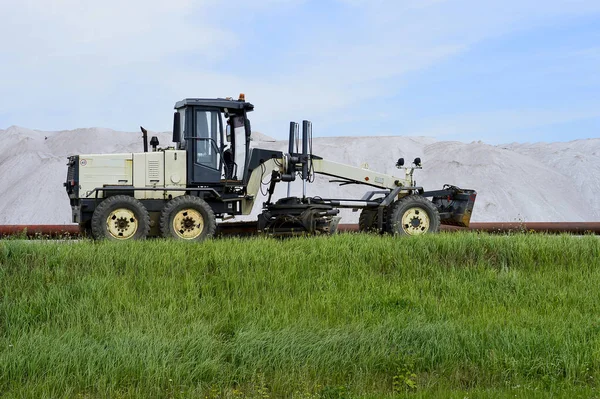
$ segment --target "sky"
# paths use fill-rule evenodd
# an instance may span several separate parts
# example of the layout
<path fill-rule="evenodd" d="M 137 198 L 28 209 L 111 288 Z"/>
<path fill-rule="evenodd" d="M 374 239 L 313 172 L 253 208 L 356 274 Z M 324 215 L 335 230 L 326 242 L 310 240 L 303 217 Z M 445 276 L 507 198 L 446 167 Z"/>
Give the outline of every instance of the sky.
<path fill-rule="evenodd" d="M 182 98 L 236 97 L 241 91 L 256 107 L 250 117 L 254 131 L 285 140 L 290 120 L 312 120 L 314 137 L 399 135 L 435 137 L 440 140 L 481 141 L 493 144 L 513 142 L 561 141 L 600 137 L 600 0 L 486 0 L 256 0 L 252 1 L 166 0 L 106 0 L 99 2 L 68 0 L 1 0 L 0 47 L 0 130 L 14 125 L 43 130 L 64 130 L 85 127 L 105 127 L 123 131 L 137 131 L 140 124 L 152 131 L 170 131 L 174 103 Z"/>

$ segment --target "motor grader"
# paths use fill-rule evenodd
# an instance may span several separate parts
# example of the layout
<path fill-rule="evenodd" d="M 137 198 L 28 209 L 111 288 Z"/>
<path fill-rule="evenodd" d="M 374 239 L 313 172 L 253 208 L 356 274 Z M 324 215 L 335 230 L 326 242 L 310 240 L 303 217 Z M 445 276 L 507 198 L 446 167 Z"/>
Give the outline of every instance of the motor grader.
<path fill-rule="evenodd" d="M 159 236 L 180 240 L 201 241 L 214 235 L 219 222 L 252 212 L 260 187 L 266 184 L 268 196 L 254 225 L 257 232 L 270 235 L 323 234 L 333 233 L 339 220 L 338 214 L 341 207 L 360 211 L 359 230 L 402 235 L 415 235 L 438 232 L 441 223 L 468 227 L 477 192 L 448 185 L 438 191 L 426 191 L 414 183 L 413 172 L 421 167 L 421 160 L 417 157 L 409 166 L 400 158 L 396 164 L 403 176 L 397 177 L 362 168 L 333 162 L 312 153 L 312 123 L 303 120 L 301 136 L 299 123 L 290 122 L 288 152 L 250 147 L 252 132 L 248 115 L 255 107 L 241 95 L 239 99 L 225 98 L 188 98 L 176 103 L 173 126 L 173 146 L 160 149 L 157 137 L 151 137 L 149 150 L 146 130 L 142 127 L 144 152 L 137 153 L 105 154 L 82 154 L 69 156 L 66 186 L 72 209 L 72 220 L 96 239 L 131 240 Z M 306 187 L 316 174 L 330 176 L 332 184 L 359 184 L 367 188 L 362 198 L 326 198 L 306 196 Z M 272 201 L 275 185 L 288 182 L 287 197 Z M 302 196 L 290 196 L 289 184 L 297 179 L 302 179 Z"/>

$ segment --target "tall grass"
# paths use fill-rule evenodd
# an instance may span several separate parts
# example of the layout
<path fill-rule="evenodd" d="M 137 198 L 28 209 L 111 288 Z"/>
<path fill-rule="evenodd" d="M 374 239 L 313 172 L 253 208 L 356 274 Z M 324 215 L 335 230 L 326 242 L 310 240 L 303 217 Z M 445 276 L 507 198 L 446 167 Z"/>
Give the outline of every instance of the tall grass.
<path fill-rule="evenodd" d="M 167 241 L 124 243 L 93 242 L 61 243 L 0 240 L 0 393 L 20 397 L 325 397 L 451 394 L 505 395 L 579 391 L 585 397 L 594 395 L 600 375 L 600 241 L 595 237 L 520 235 L 503 237 L 472 234 L 428 236 L 402 239 L 359 234 L 280 240 L 256 238 L 215 240 L 196 245 Z"/>

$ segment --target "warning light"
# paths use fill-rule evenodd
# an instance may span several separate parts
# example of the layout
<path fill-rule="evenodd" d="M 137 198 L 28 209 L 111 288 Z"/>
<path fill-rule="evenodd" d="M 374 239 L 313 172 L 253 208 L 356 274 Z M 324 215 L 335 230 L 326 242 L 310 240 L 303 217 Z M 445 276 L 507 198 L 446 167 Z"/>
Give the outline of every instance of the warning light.
<path fill-rule="evenodd" d="M 369 181 L 369 177 L 367 177 L 369 176 L 365 177 L 365 181 Z"/>
<path fill-rule="evenodd" d="M 244 93 L 240 93 L 238 101 L 245 101 L 245 95 Z"/>

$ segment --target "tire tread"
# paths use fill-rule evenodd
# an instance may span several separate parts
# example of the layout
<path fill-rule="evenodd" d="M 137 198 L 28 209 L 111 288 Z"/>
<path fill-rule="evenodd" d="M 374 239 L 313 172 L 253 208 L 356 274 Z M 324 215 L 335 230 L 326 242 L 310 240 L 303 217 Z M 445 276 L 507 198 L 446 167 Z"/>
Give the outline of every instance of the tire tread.
<path fill-rule="evenodd" d="M 390 233 L 400 235 L 407 235 L 402 228 L 397 228 L 398 224 L 407 208 L 418 206 L 426 210 L 430 219 L 430 227 L 426 234 L 437 233 L 439 230 L 441 222 L 438 210 L 433 203 L 426 198 L 416 195 L 409 195 L 393 203 L 390 207 L 387 220 L 387 231 Z"/>
<path fill-rule="evenodd" d="M 213 211 L 209 204 L 201 198 L 189 195 L 182 195 L 174 198 L 167 203 L 161 212 L 160 219 L 160 231 L 162 237 L 166 238 L 179 239 L 171 230 L 171 214 L 180 207 L 188 206 L 193 207 L 200 211 L 205 220 L 205 231 L 194 241 L 200 241 L 211 237 L 215 234 L 217 225 L 215 216 Z"/>
<path fill-rule="evenodd" d="M 144 205 L 138 200 L 133 197 L 126 195 L 115 195 L 104 199 L 96 208 L 93 213 L 91 221 L 91 231 L 93 238 L 97 240 L 104 239 L 111 239 L 110 235 L 106 230 L 105 225 L 108 212 L 122 206 L 139 213 L 138 230 L 131 239 L 133 240 L 146 238 L 150 231 L 150 216 Z M 119 203 L 124 203 L 119 207 Z"/>

